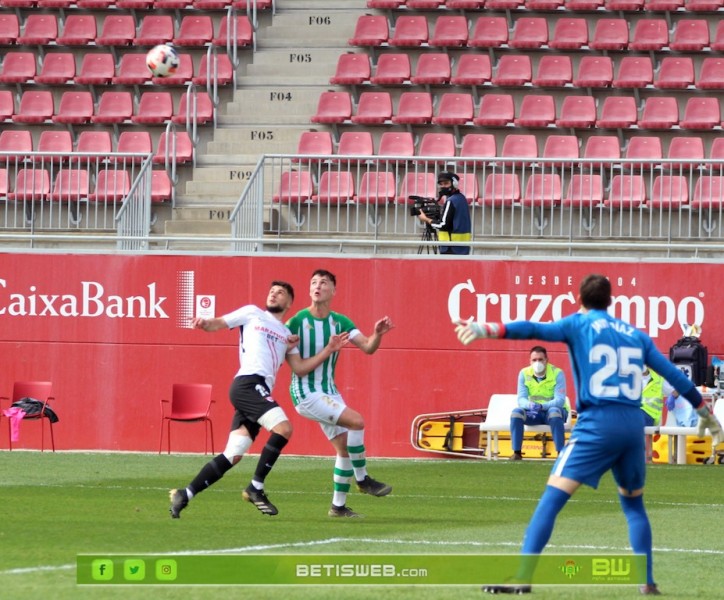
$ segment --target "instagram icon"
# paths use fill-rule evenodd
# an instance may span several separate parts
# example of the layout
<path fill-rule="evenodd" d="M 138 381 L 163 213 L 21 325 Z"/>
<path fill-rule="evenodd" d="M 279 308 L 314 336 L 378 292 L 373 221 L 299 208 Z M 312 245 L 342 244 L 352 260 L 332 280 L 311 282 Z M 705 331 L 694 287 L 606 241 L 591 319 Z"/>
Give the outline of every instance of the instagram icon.
<path fill-rule="evenodd" d="M 171 559 L 158 559 L 155 564 L 155 573 L 157 581 L 174 581 L 177 577 L 177 564 L 175 560 Z"/>

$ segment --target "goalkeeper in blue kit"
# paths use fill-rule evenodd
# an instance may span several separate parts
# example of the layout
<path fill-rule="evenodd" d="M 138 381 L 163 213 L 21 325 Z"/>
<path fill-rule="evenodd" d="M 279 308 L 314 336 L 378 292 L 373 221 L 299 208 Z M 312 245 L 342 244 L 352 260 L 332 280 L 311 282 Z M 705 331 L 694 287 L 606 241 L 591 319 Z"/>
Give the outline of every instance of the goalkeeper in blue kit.
<path fill-rule="evenodd" d="M 640 588 L 642 594 L 659 595 L 653 576 L 651 527 L 643 502 L 646 465 L 645 458 L 644 414 L 641 409 L 642 375 L 645 365 L 660 374 L 695 408 L 699 416 L 698 434 L 702 437 L 708 428 L 715 444 L 723 440 L 721 425 L 692 382 L 660 353 L 649 336 L 631 325 L 608 314 L 607 309 L 611 303 L 611 284 L 605 276 L 593 274 L 584 278 L 579 289 L 580 311 L 552 323 L 521 321 L 504 324 L 455 321 L 457 338 L 465 345 L 482 338 L 534 339 L 567 343 L 577 395 L 578 418 L 568 443 L 555 461 L 544 492 L 527 528 L 522 545 L 522 555 L 539 555 L 551 537 L 556 517 L 582 483 L 596 488 L 602 475 L 611 470 L 618 487 L 620 503 L 628 524 L 630 542 L 634 552 L 647 556 L 647 583 Z M 487 586 L 483 590 L 492 593 L 528 593 L 535 561 L 528 561 L 516 584 Z"/>

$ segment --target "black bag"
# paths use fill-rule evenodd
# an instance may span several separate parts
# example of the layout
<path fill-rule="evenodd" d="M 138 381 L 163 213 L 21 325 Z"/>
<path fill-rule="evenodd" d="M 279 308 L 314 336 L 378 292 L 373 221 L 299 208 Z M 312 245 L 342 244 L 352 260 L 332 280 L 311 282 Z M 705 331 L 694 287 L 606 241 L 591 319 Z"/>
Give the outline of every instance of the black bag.
<path fill-rule="evenodd" d="M 670 361 L 679 367 L 697 386 L 704 385 L 707 379 L 708 357 L 708 349 L 702 343 L 698 337 L 683 337 L 676 342 L 669 350 L 669 357 Z"/>
<path fill-rule="evenodd" d="M 20 399 L 12 404 L 11 406 L 21 408 L 26 414 L 26 416 L 31 418 L 39 416 L 43 408 L 43 404 L 41 401 L 31 398 L 26 397 Z M 48 417 L 51 423 L 55 423 L 59 421 L 57 414 L 46 404 L 43 415 Z"/>

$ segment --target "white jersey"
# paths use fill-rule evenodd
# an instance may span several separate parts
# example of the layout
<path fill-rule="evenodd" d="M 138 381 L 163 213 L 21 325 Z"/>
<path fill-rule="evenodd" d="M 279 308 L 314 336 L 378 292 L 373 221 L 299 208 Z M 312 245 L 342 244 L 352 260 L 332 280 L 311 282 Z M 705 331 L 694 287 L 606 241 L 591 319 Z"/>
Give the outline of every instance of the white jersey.
<path fill-rule="evenodd" d="M 287 339 L 291 334 L 290 330 L 270 312 L 265 311 L 254 305 L 246 305 L 222 317 L 230 329 L 237 327 L 241 327 L 239 347 L 240 368 L 235 376 L 248 375 L 258 375 L 264 377 L 267 386 L 271 392 L 274 385 L 276 376 L 287 353 L 292 354 L 300 352 L 296 346 L 287 352 Z"/>

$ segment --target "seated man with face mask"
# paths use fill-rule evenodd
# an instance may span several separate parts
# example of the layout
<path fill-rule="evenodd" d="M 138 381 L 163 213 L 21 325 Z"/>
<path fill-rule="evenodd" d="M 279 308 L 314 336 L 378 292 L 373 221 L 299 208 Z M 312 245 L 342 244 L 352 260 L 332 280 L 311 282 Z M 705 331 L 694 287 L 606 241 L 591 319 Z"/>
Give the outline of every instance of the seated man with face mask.
<path fill-rule="evenodd" d="M 510 424 L 513 453 L 510 460 L 522 460 L 522 447 L 524 431 L 524 425 L 539 425 L 546 424 L 550 426 L 556 450 L 559 454 L 565 443 L 564 426 L 570 407 L 566 394 L 566 381 L 563 371 L 549 363 L 546 349 L 541 346 L 534 346 L 530 352 L 530 365 L 520 371 L 518 379 L 518 407 L 512 410 Z"/>
<path fill-rule="evenodd" d="M 641 407 L 644 412 L 645 426 L 657 426 L 661 424 L 661 419 L 663 410 L 664 400 L 674 391 L 672 386 L 658 374 L 644 365 L 642 385 L 643 386 L 642 397 L 642 405 Z M 692 407 L 691 412 L 695 412 Z"/>

